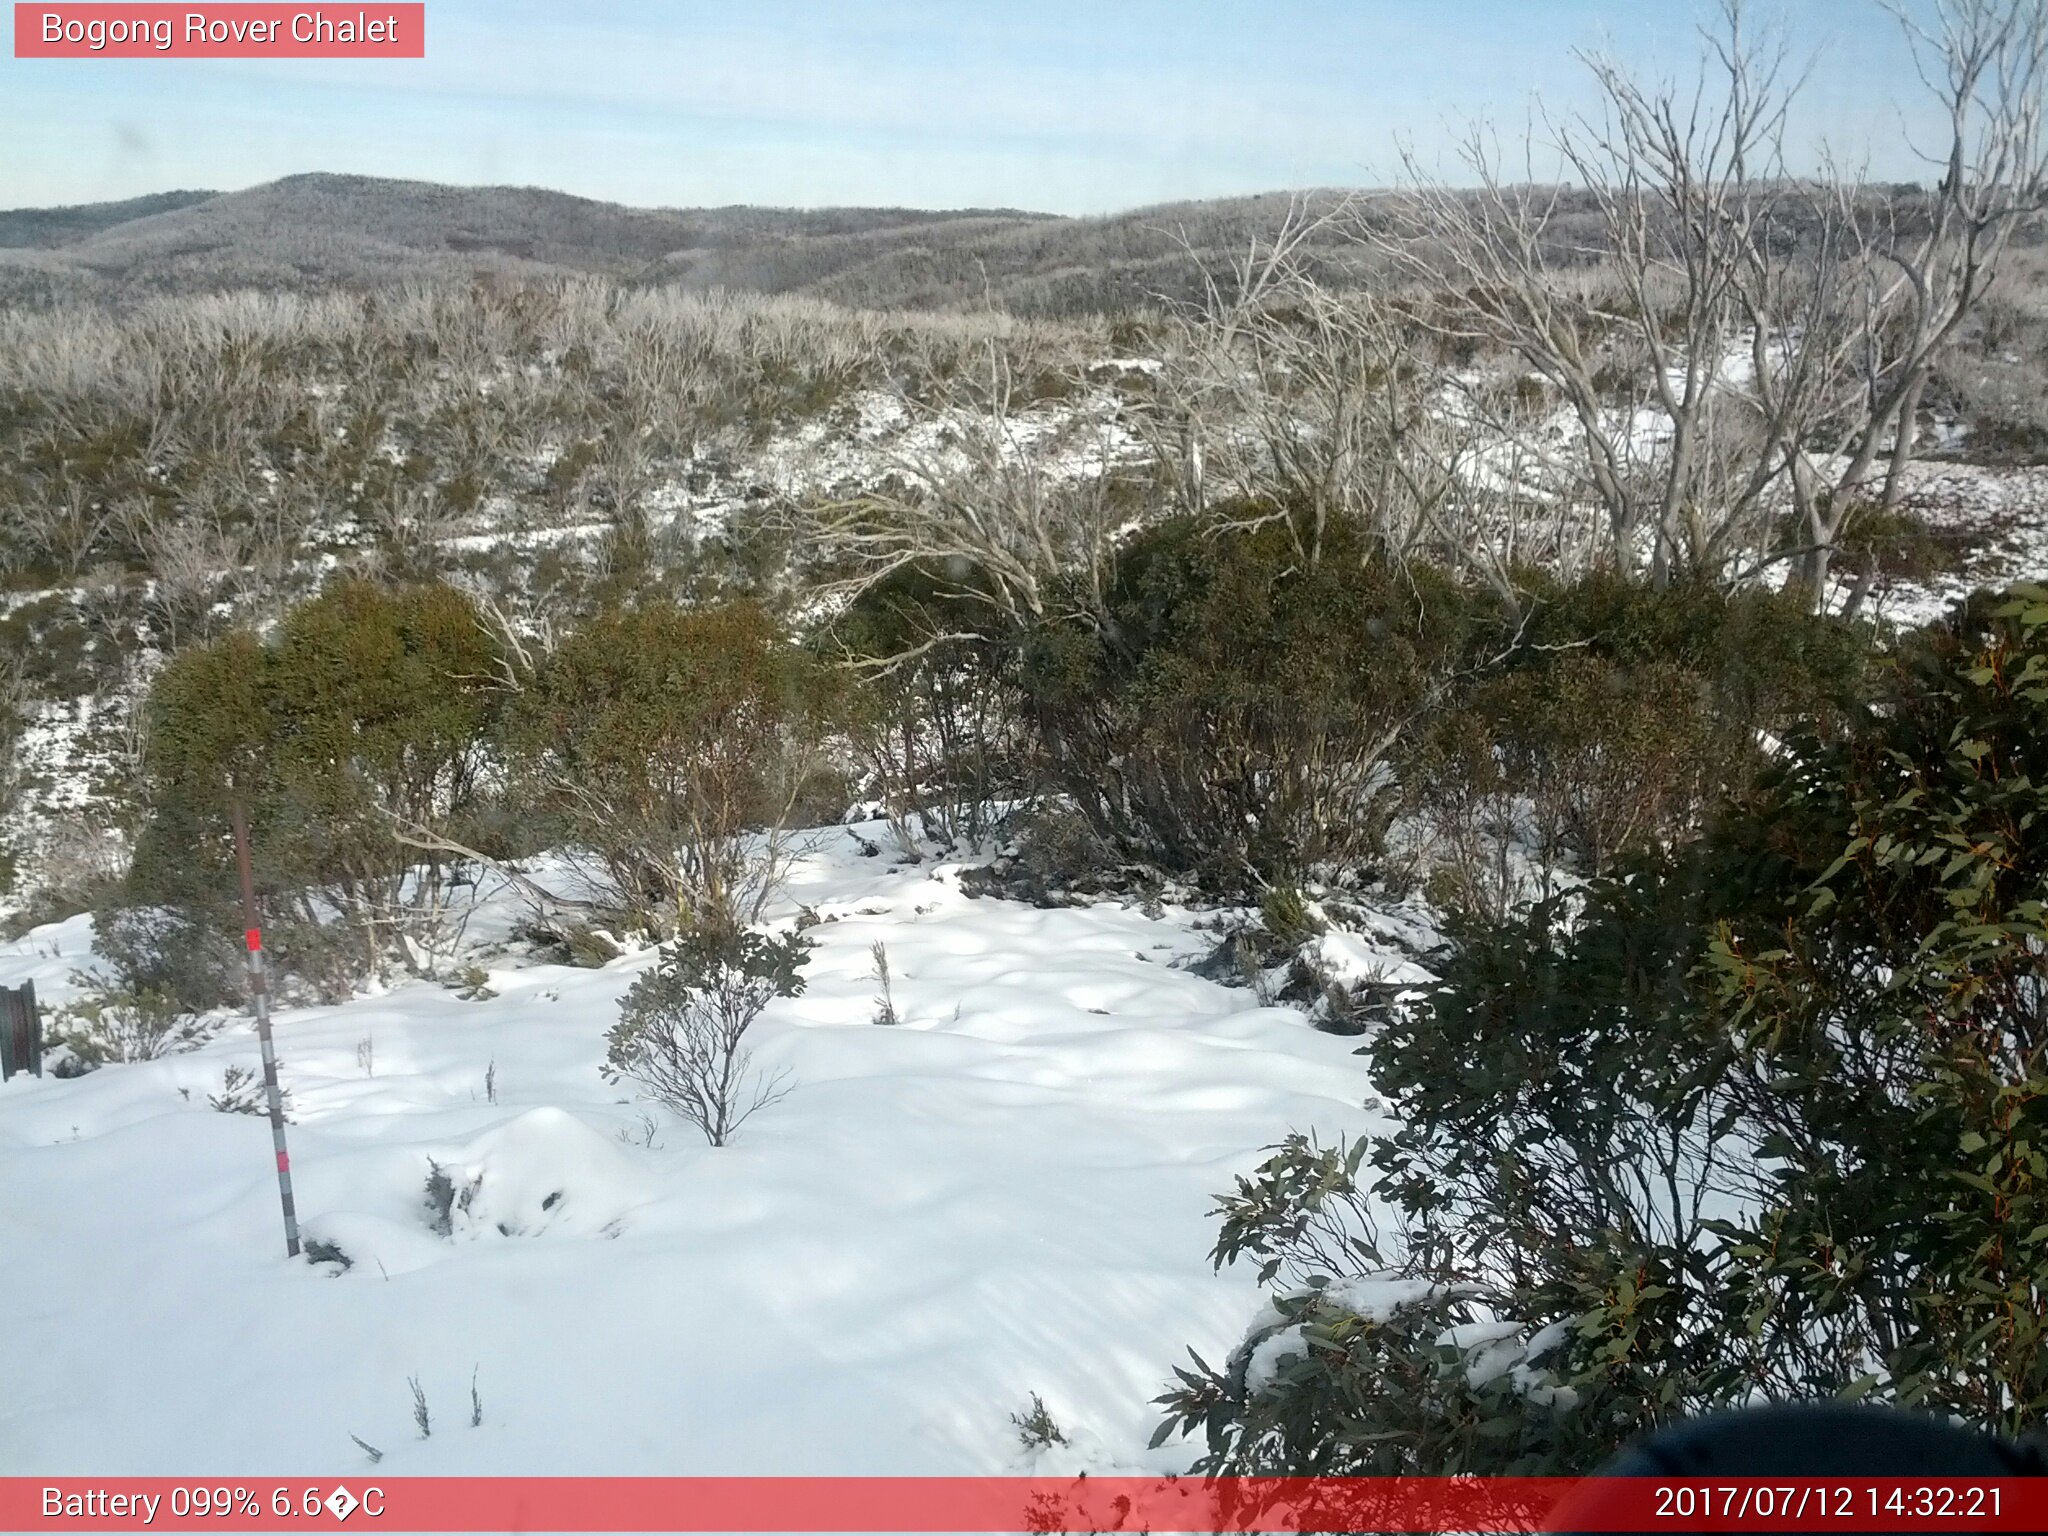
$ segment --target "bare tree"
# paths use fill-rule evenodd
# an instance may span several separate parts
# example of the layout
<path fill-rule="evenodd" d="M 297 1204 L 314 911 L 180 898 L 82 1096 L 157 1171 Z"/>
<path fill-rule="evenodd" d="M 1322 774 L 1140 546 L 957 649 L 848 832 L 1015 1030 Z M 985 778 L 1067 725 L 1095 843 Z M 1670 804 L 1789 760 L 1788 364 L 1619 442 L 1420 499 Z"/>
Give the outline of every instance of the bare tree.
<path fill-rule="evenodd" d="M 1918 405 L 1941 351 L 1977 309 L 2019 224 L 2048 206 L 2048 141 L 2043 132 L 2044 88 L 2048 88 L 2048 9 L 2035 0 L 1881 0 L 1905 31 L 1921 80 L 1941 112 L 1946 142 L 1926 154 L 1939 176 L 1926 224 L 1917 233 L 1897 230 L 1884 255 L 1897 272 L 1889 311 L 1902 319 L 1890 348 L 1874 351 L 1869 372 L 1871 431 L 1866 435 L 1844 483 L 1861 488 L 1880 454 L 1885 431 L 1892 436 L 1882 495 L 1886 506 L 1897 504 L 1902 472 L 1913 450 Z"/>
<path fill-rule="evenodd" d="M 1391 305 L 1356 293 L 1338 294 L 1313 276 L 1304 254 L 1349 208 L 1345 203 L 1320 211 L 1298 198 L 1270 242 L 1255 242 L 1226 272 L 1204 271 L 1202 303 L 1172 308 L 1172 341 L 1159 410 L 1149 413 L 1156 455 L 1170 470 L 1183 504 L 1203 515 L 1228 502 L 1233 526 L 1285 522 L 1305 563 L 1318 562 L 1324 533 L 1332 518 L 1367 520 L 1391 555 L 1405 554 L 1417 540 L 1436 486 L 1420 493 L 1399 450 L 1405 434 L 1427 428 L 1429 382 Z"/>
<path fill-rule="evenodd" d="M 364 508 L 360 521 L 373 537 L 370 558 L 376 564 L 412 579 L 425 579 L 436 575 L 444 559 L 443 544 L 456 533 L 460 521 L 439 485 L 429 482 L 394 486 L 389 495 L 378 497 Z"/>
<path fill-rule="evenodd" d="M 857 497 L 789 508 L 790 526 L 821 572 L 820 595 L 841 602 L 910 566 L 929 570 L 1014 628 L 1076 613 L 1099 619 L 1115 539 L 1128 514 L 1119 512 L 1111 489 L 1122 449 L 1107 413 L 1086 408 L 1031 415 L 1018 403 L 1015 367 L 993 340 L 983 353 L 984 372 L 972 379 L 928 380 L 926 395 L 901 397 L 910 424 L 890 461 L 888 483 Z M 980 635 L 928 635 L 921 648 Z"/>
<path fill-rule="evenodd" d="M 1298 199 L 1271 241 L 1253 245 L 1227 274 L 1207 273 L 1202 303 L 1169 308 L 1172 341 L 1153 407 L 1137 417 L 1181 504 L 1219 529 L 1284 522 L 1305 565 L 1318 563 L 1325 533 L 1335 518 L 1368 531 L 1381 554 L 1396 564 L 1428 555 L 1478 578 L 1512 599 L 1515 569 L 1533 558 L 1531 511 L 1540 511 L 1502 460 L 1515 450 L 1498 436 L 1498 416 L 1480 424 L 1464 406 L 1459 381 L 1411 298 L 1365 288 L 1338 291 L 1317 272 L 1310 252 L 1332 227 L 1353 227 L 1362 214 L 1356 199 L 1320 211 Z M 1559 564 L 1572 564 L 1568 550 L 1551 548 Z"/>
<path fill-rule="evenodd" d="M 30 558 L 46 564 L 62 578 L 75 577 L 87 566 L 110 523 L 110 515 L 88 486 L 77 480 L 45 480 L 36 487 L 38 493 L 21 504 L 23 538 Z"/>
<path fill-rule="evenodd" d="M 1785 156 L 1786 119 L 1802 83 L 1782 41 L 1754 35 L 1741 0 L 1725 0 L 1693 85 L 1645 84 L 1609 59 L 1583 55 L 1599 91 L 1600 111 L 1531 128 L 1517 174 L 1485 129 L 1468 137 L 1461 156 L 1475 188 L 1454 188 L 1408 160 L 1409 191 L 1373 205 L 1358 234 L 1442 301 L 1430 314 L 1438 334 L 1515 357 L 1560 404 L 1569 428 L 1543 465 L 1543 489 L 1560 511 L 1596 506 L 1605 517 L 1609 559 L 1664 580 L 1682 569 L 1727 577 L 1783 552 L 1782 519 L 1793 517 L 1798 578 L 1820 597 L 1830 562 L 1888 446 L 1881 499 L 1895 499 L 1912 444 L 1911 419 L 1940 350 L 1976 306 L 2017 221 L 2042 205 L 2041 80 L 2048 44 L 2038 0 L 1939 0 L 1898 8 L 1953 135 L 1943 183 L 1916 231 L 1914 204 L 1880 197 L 1832 164 L 1812 176 L 1793 176 Z M 1535 157 L 1547 146 L 1563 176 L 1539 185 Z"/>
<path fill-rule="evenodd" d="M 249 554 L 245 538 L 198 508 L 170 507 L 144 497 L 133 497 L 117 509 L 123 535 L 140 552 L 148 577 L 144 606 L 169 651 L 206 637 L 215 606 L 233 597 Z"/>

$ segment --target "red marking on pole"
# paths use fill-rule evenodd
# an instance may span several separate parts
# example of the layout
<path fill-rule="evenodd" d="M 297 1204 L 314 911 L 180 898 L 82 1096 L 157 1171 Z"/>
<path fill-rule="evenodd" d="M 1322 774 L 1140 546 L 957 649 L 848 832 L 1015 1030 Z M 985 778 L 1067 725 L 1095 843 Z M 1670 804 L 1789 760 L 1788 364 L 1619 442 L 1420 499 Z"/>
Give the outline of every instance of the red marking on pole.
<path fill-rule="evenodd" d="M 246 946 L 250 952 L 260 952 L 261 948 L 260 929 L 251 926 L 245 932 Z"/>
<path fill-rule="evenodd" d="M 287 1151 L 281 1149 L 277 1153 L 277 1166 L 280 1173 L 289 1172 L 289 1156 Z"/>

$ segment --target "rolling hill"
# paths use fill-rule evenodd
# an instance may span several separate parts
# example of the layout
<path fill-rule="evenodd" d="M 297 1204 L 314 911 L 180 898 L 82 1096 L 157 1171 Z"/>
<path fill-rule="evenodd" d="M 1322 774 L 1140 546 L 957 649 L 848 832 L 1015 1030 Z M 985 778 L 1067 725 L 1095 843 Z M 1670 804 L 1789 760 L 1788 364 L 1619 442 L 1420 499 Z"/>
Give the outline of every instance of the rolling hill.
<path fill-rule="evenodd" d="M 1284 193 L 1171 205 L 1082 220 L 1007 209 L 938 211 L 885 208 L 774 209 L 770 208 L 640 209 L 531 188 L 461 186 L 312 173 L 230 193 L 178 192 L 100 205 L 0 212 L 0 301 L 33 302 L 71 297 L 128 300 L 153 294 L 247 287 L 305 290 L 479 274 L 601 274 L 621 280 L 800 294 L 874 307 L 1000 306 L 1038 315 L 1114 311 L 1190 286 L 1200 269 L 1189 253 L 1217 262 L 1276 227 L 1291 199 Z"/>

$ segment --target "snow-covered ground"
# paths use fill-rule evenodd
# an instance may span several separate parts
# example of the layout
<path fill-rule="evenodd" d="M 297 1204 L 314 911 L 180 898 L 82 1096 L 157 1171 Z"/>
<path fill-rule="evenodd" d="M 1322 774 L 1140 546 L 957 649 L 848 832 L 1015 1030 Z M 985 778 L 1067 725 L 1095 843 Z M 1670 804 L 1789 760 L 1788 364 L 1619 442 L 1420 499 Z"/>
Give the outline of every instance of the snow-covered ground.
<path fill-rule="evenodd" d="M 1965 463 L 1921 462 L 1909 466 L 1902 504 L 1936 534 L 1959 539 L 1966 551 L 1960 570 L 1925 581 L 1879 582 L 1877 596 L 1882 617 L 1902 627 L 1927 623 L 1942 616 L 1953 603 L 1979 588 L 1999 588 L 2018 581 L 2048 579 L 2048 466 L 1995 467 Z"/>
<path fill-rule="evenodd" d="M 1176 967 L 1215 942 L 1176 908 L 1155 919 L 1116 904 L 1050 910 L 963 894 L 957 866 L 862 857 L 852 831 L 825 830 L 795 877 L 779 914 L 817 913 L 805 994 L 775 1003 L 757 1027 L 761 1068 L 788 1071 L 793 1089 L 720 1150 L 598 1071 L 618 1001 L 651 954 L 590 970 L 537 964 L 500 944 L 516 909 L 497 896 L 473 926 L 497 996 L 476 1002 L 424 981 L 339 1006 L 283 1010 L 277 1021 L 299 1207 L 309 1232 L 337 1242 L 356 1262 L 348 1271 L 285 1259 L 266 1121 L 207 1107 L 227 1067 L 257 1065 L 254 1029 L 240 1024 L 192 1054 L 0 1089 L 0 1474 L 220 1474 L 362 1468 L 354 1435 L 384 1451 L 383 1473 L 734 1474 L 963 1473 L 1184 1468 L 1186 1446 L 1146 1453 L 1157 1394 L 1190 1343 L 1215 1360 L 1239 1340 L 1260 1301 L 1253 1274 L 1210 1271 L 1211 1197 L 1290 1129 L 1352 1135 L 1375 1125 L 1357 1045 Z M 0 951 L 0 984 L 33 978 L 47 1002 L 61 1002 L 91 940 L 81 919 L 40 929 Z M 434 1235 L 423 1197 L 431 1160 L 479 1191 L 448 1237 Z M 1036 1392 L 1075 1444 L 1032 1462 L 1011 1422 Z M 886 943 L 900 1025 L 877 1025 L 871 944 Z M 409 1377 L 426 1394 L 432 1437 L 416 1432 Z"/>

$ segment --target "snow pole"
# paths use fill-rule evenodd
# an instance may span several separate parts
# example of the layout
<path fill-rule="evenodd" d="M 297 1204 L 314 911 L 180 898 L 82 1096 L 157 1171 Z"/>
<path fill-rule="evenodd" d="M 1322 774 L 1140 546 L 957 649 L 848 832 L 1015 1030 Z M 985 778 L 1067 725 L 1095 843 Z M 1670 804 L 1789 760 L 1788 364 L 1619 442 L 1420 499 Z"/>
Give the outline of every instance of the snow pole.
<path fill-rule="evenodd" d="M 301 1250 L 278 1074 L 269 1009 L 265 967 L 255 901 L 253 877 L 246 818 L 242 803 L 236 800 L 231 811 L 243 906 L 248 977 L 257 1020 L 269 1119 L 271 1125 L 288 1257 L 297 1258 Z"/>

